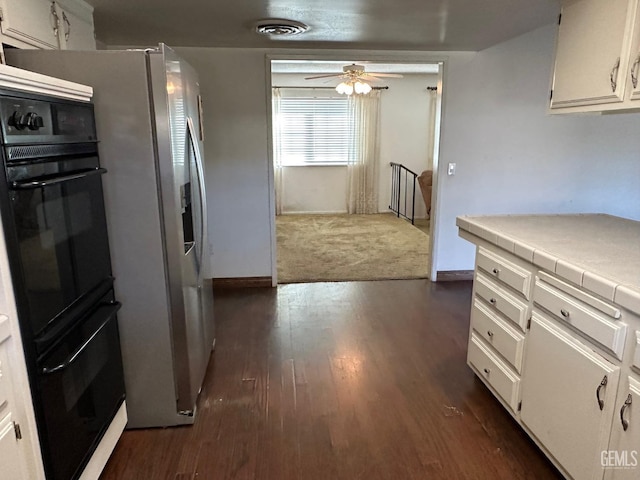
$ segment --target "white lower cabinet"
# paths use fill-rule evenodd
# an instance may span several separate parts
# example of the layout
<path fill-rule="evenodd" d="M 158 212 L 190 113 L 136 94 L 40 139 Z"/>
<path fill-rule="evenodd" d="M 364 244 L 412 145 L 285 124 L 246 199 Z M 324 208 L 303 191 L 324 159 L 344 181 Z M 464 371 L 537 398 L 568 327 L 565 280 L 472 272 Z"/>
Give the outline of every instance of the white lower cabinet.
<path fill-rule="evenodd" d="M 602 462 L 606 468 L 605 480 L 638 480 L 640 476 L 640 377 L 632 375 L 623 379 L 615 411 L 609 447 L 602 455 Z"/>
<path fill-rule="evenodd" d="M 15 433 L 14 421 L 10 412 L 0 422 L 0 460 L 1 478 L 9 480 L 27 480 L 27 477 L 22 470 L 20 461 L 21 453 Z"/>
<path fill-rule="evenodd" d="M 0 314 L 0 479 L 5 480 L 28 480 L 27 467 L 24 442 L 21 438 L 21 434 L 17 424 L 16 411 L 17 405 L 12 384 L 12 372 L 10 366 L 10 350 L 13 339 L 10 333 L 8 320 L 6 316 Z"/>
<path fill-rule="evenodd" d="M 527 337 L 526 360 L 524 366 L 521 399 L 521 420 L 531 432 L 545 447 L 560 465 L 576 480 L 603 479 L 604 467 L 601 462 L 601 452 L 607 450 L 620 372 L 620 367 L 613 364 L 539 313 L 534 311 L 530 330 Z"/>

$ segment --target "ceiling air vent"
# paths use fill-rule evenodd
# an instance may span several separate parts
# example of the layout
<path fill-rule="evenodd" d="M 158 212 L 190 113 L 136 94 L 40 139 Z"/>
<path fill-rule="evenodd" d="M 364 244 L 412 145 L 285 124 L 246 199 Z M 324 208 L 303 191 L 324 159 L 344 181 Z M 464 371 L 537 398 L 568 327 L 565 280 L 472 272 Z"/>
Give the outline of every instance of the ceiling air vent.
<path fill-rule="evenodd" d="M 295 35 L 303 33 L 307 31 L 309 27 L 303 23 L 295 21 L 280 19 L 267 19 L 256 22 L 255 31 L 260 34 L 274 36 Z"/>

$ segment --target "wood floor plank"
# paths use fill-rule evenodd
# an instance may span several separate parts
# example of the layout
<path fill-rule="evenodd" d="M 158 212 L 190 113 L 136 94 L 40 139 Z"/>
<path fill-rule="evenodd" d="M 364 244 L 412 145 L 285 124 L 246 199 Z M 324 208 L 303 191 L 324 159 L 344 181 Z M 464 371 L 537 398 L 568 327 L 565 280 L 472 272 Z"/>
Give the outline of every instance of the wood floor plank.
<path fill-rule="evenodd" d="M 206 479 L 299 480 L 491 479 L 504 480 L 561 478 L 556 470 L 466 365 L 471 289 L 470 281 L 435 284 L 422 280 L 285 285 L 275 289 L 221 289 L 216 291 L 217 346 L 199 400 L 195 425 L 186 427 L 125 431 L 100 479 L 104 480 Z"/>

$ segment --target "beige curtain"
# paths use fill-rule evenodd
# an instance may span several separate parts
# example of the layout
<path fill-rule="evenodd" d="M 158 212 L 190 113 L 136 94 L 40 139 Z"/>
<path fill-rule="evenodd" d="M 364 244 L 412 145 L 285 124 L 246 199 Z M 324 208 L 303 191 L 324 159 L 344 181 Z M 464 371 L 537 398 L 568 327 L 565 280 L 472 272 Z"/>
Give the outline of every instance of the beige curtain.
<path fill-rule="evenodd" d="M 352 95 L 350 100 L 351 104 L 355 143 L 349 154 L 348 163 L 347 198 L 347 211 L 351 214 L 370 214 L 378 212 L 378 183 L 380 108 L 380 90 L 374 90 L 366 95 Z"/>
<path fill-rule="evenodd" d="M 276 215 L 282 214 L 284 189 L 284 171 L 282 163 L 282 155 L 281 157 L 282 148 L 280 130 L 280 123 L 281 93 L 280 88 L 273 88 L 272 93 L 272 120 L 273 142 L 274 179 L 276 210 Z"/>

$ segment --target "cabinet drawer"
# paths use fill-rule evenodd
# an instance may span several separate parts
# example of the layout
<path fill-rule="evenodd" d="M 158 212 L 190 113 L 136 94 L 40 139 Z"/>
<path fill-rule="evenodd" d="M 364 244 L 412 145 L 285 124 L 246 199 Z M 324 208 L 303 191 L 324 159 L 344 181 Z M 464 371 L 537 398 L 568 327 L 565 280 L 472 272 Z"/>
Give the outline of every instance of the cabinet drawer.
<path fill-rule="evenodd" d="M 596 342 L 615 355 L 617 359 L 622 359 L 627 328 L 625 324 L 615 320 L 567 293 L 563 292 L 541 280 L 537 279 L 535 284 L 533 298 L 536 303 L 550 312 L 556 317 Z"/>
<path fill-rule="evenodd" d="M 515 412 L 517 409 L 520 381 L 519 377 L 496 356 L 491 351 L 478 336 L 475 332 L 472 332 L 468 351 L 468 363 L 473 366 L 481 377 L 485 380 L 510 407 Z"/>
<path fill-rule="evenodd" d="M 523 332 L 526 328 L 528 310 L 528 306 L 494 282 L 481 272 L 477 270 L 475 281 L 475 291 L 478 296 L 482 298 L 498 311 L 518 325 Z"/>
<path fill-rule="evenodd" d="M 531 276 L 530 272 L 518 266 L 501 256 L 482 247 L 478 247 L 476 260 L 477 266 L 481 268 L 490 275 L 508 285 L 528 299 L 530 298 Z"/>
<path fill-rule="evenodd" d="M 473 330 L 479 335 L 511 364 L 519 374 L 521 371 L 523 350 L 524 346 L 524 335 L 510 326 L 481 302 L 475 298 L 471 314 L 471 325 Z"/>

